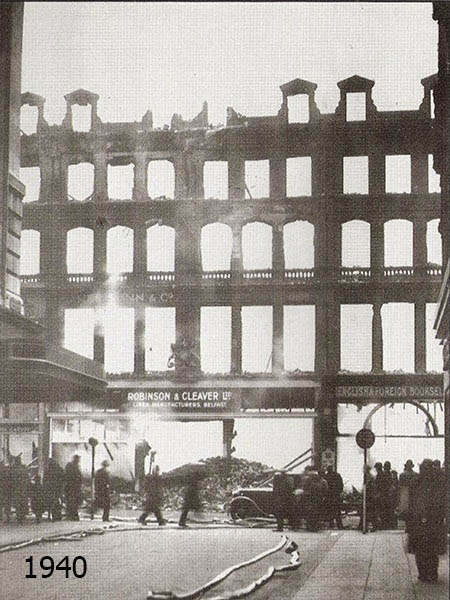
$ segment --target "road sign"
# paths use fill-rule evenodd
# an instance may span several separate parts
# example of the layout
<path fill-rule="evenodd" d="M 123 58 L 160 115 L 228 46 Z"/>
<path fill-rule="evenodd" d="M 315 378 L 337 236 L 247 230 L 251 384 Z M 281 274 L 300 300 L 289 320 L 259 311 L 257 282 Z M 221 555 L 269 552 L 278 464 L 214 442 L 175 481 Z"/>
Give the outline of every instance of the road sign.
<path fill-rule="evenodd" d="M 356 435 L 356 442 L 359 447 L 363 449 L 368 449 L 374 445 L 375 439 L 375 435 L 370 429 L 366 429 L 362 428 L 364 429 L 360 429 Z"/>

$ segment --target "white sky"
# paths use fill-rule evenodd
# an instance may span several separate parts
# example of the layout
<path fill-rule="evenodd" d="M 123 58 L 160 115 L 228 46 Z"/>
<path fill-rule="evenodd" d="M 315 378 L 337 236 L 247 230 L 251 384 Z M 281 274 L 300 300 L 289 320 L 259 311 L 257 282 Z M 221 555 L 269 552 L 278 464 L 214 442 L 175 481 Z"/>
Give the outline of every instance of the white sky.
<path fill-rule="evenodd" d="M 23 90 L 37 93 L 47 98 L 46 115 L 49 122 L 60 122 L 65 112 L 64 94 L 81 87 L 100 94 L 99 115 L 105 121 L 140 120 L 148 109 L 152 109 L 156 127 L 169 122 L 174 111 L 189 119 L 200 111 L 203 99 L 209 102 L 210 123 L 225 122 L 226 107 L 231 106 L 245 114 L 276 114 L 282 97 L 278 85 L 297 77 L 316 82 L 319 86 L 316 93 L 319 106 L 323 112 L 334 111 L 338 100 L 336 82 L 356 73 L 375 80 L 374 101 L 382 110 L 418 108 L 422 95 L 421 79 L 437 70 L 437 25 L 432 19 L 432 2 L 385 3 L 381 2 L 221 3 L 45 2 L 27 2 L 25 6 L 23 59 Z"/>

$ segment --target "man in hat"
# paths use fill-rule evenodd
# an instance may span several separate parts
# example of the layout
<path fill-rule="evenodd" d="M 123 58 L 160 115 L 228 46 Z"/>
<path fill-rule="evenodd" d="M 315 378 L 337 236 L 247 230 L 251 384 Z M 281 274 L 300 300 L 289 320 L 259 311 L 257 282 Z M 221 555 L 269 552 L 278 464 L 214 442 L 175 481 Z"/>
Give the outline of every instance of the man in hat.
<path fill-rule="evenodd" d="M 161 511 L 161 507 L 163 502 L 162 485 L 159 466 L 155 465 L 153 472 L 147 475 L 145 481 L 145 498 L 144 511 L 141 516 L 136 520 L 143 525 L 146 525 L 146 519 L 150 512 L 154 513 L 157 519 L 158 525 L 162 526 L 166 524 Z"/>
<path fill-rule="evenodd" d="M 397 508 L 398 515 L 405 521 L 405 533 L 409 534 L 410 508 L 410 491 L 418 477 L 418 473 L 414 469 L 414 462 L 409 458 L 404 465 L 404 470 L 399 477 L 399 500 Z M 408 553 L 414 553 L 409 535 L 408 536 Z"/>
<path fill-rule="evenodd" d="M 285 470 L 280 470 L 275 473 L 273 480 L 273 490 L 272 494 L 275 514 L 277 522 L 277 531 L 283 531 L 284 523 L 285 518 L 292 521 L 293 497 L 293 491 L 290 479 L 288 478 Z"/>
<path fill-rule="evenodd" d="M 81 492 L 82 486 L 82 478 L 79 463 L 80 465 L 80 455 L 75 454 L 65 468 L 64 487 L 66 506 L 66 519 L 79 521 L 78 509 L 80 505 L 82 496 Z"/>
<path fill-rule="evenodd" d="M 109 521 L 110 505 L 110 483 L 109 462 L 105 459 L 101 464 L 101 468 L 96 471 L 94 480 L 95 498 L 92 512 L 92 516 L 98 508 L 103 508 L 103 514 L 102 519 L 105 523 Z"/>

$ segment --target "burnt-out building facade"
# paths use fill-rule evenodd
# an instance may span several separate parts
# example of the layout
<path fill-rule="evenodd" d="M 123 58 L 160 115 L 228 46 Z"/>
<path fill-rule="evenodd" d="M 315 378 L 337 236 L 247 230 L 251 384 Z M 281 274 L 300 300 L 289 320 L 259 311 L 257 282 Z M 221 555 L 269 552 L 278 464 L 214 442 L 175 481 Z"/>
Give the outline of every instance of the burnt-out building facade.
<path fill-rule="evenodd" d="M 443 434 L 435 426 L 436 407 L 442 396 L 441 367 L 432 368 L 428 350 L 428 318 L 438 297 L 442 275 L 439 232 L 440 192 L 433 184 L 432 156 L 436 145 L 433 92 L 436 76 L 423 79 L 423 101 L 417 110 L 379 112 L 372 97 L 374 82 L 356 75 L 338 83 L 341 98 L 334 113 L 322 115 L 315 101 L 316 84 L 298 78 L 281 86 L 281 106 L 276 116 L 247 117 L 228 107 L 225 126 L 209 125 L 207 104 L 191 122 L 175 114 L 169 127 L 154 128 L 150 110 L 139 123 L 106 123 L 98 116 L 98 95 L 81 89 L 66 96 L 67 112 L 60 126 L 46 123 L 44 98 L 30 93 L 22 94 L 22 103 L 37 109 L 37 130 L 21 137 L 22 167 L 39 173 L 40 189 L 24 207 L 23 228 L 34 242 L 35 267 L 21 277 L 26 314 L 47 327 L 55 342 L 67 342 L 69 311 L 85 310 L 86 355 L 104 364 L 110 373 L 104 414 L 85 400 L 54 406 L 51 417 L 63 440 L 85 441 L 81 433 L 64 438 L 68 420 L 81 432 L 83 419 L 118 421 L 110 439 L 127 442 L 127 419 L 137 413 L 141 419 L 223 421 L 223 449 L 229 456 L 235 422 L 241 418 L 311 418 L 313 433 L 312 457 L 319 465 L 335 461 L 339 438 L 338 407 L 365 407 L 362 415 L 389 405 L 411 403 L 425 415 L 434 437 Z M 398 364 L 388 358 L 389 349 L 404 338 L 390 327 L 387 317 L 391 306 L 408 307 L 407 360 Z M 71 191 L 70 175 L 78 165 L 85 165 L 86 195 L 76 198 Z M 128 192 L 117 198 L 111 188 L 114 169 L 132 179 Z M 122 335 L 128 339 L 128 355 L 108 369 L 109 353 L 124 345 Z M 89 124 L 82 131 L 74 127 L 74 113 L 81 106 L 89 111 Z M 125 310 L 115 327 L 105 325 L 104 314 L 110 306 Z M 160 329 L 160 357 L 156 359 L 150 330 Z M 364 364 L 356 367 L 352 344 L 364 350 Z M 161 167 L 166 188 L 151 188 Z M 110 245 L 120 229 L 123 246 L 112 252 Z M 85 268 L 77 270 L 77 255 L 86 254 Z M 364 329 L 364 334 L 352 333 L 352 323 Z M 265 348 L 264 360 L 251 358 Z M 123 266 L 115 269 L 114 256 Z M 296 102 L 302 110 L 294 117 Z M 210 359 L 216 351 L 221 361 Z"/>

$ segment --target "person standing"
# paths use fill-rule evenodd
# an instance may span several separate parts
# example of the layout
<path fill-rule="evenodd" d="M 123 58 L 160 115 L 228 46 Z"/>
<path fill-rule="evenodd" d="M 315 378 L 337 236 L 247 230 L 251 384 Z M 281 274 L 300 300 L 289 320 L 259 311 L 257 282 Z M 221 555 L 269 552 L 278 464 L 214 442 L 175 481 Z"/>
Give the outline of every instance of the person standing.
<path fill-rule="evenodd" d="M 12 503 L 15 508 L 17 522 L 22 523 L 29 510 L 28 504 L 28 500 L 30 484 L 30 480 L 27 468 L 22 464 L 20 456 L 16 456 L 14 460 L 11 470 Z"/>
<path fill-rule="evenodd" d="M 141 516 L 136 520 L 143 525 L 146 525 L 146 519 L 152 511 L 155 515 L 159 526 L 164 526 L 166 522 L 163 517 L 161 510 L 163 500 L 162 489 L 162 482 L 158 465 L 155 465 L 153 473 L 149 473 L 146 477 L 145 482 L 145 496 L 144 511 Z"/>
<path fill-rule="evenodd" d="M 80 455 L 75 454 L 70 462 L 65 466 L 64 489 L 66 505 L 66 516 L 68 520 L 72 520 L 79 521 L 78 511 L 81 501 L 82 478 L 79 464 L 80 462 Z"/>
<path fill-rule="evenodd" d="M 41 479 L 39 475 L 36 475 L 33 479 L 31 483 L 30 491 L 31 505 L 31 509 L 34 514 L 36 519 L 36 523 L 40 523 L 43 514 L 45 510 L 46 503 L 44 493 L 44 488 L 41 482 Z"/>
<path fill-rule="evenodd" d="M 399 477 L 399 493 L 397 511 L 399 517 L 405 521 L 405 532 L 407 535 L 407 547 L 408 553 L 413 553 L 413 550 L 409 534 L 410 506 L 410 490 L 418 476 L 418 474 L 414 469 L 414 462 L 409 458 L 404 465 L 404 470 Z"/>
<path fill-rule="evenodd" d="M 64 470 L 58 464 L 54 458 L 49 458 L 47 468 L 44 474 L 43 483 L 46 502 L 46 509 L 48 512 L 48 519 L 54 521 L 60 521 L 62 517 L 61 504 L 61 499 L 63 494 L 64 474 Z"/>
<path fill-rule="evenodd" d="M 188 527 L 186 523 L 187 517 L 190 510 L 199 510 L 201 505 L 199 492 L 200 476 L 198 473 L 192 472 L 188 478 L 188 483 L 185 490 L 183 506 L 178 525 L 183 528 Z"/>
<path fill-rule="evenodd" d="M 105 523 L 109 521 L 110 507 L 110 483 L 109 462 L 105 459 L 101 464 L 101 468 L 96 471 L 94 480 L 95 496 L 91 519 L 93 519 L 94 512 L 100 508 L 104 509 L 102 519 Z"/>
<path fill-rule="evenodd" d="M 284 525 L 284 520 L 287 519 L 292 523 L 292 519 L 293 499 L 292 494 L 293 492 L 291 483 L 285 471 L 283 470 L 276 472 L 273 479 L 273 489 L 272 493 L 276 519 L 277 523 L 277 531 L 283 531 Z"/>
<path fill-rule="evenodd" d="M 391 465 L 390 461 L 385 461 L 383 468 L 383 483 L 382 490 L 383 488 L 384 518 L 384 529 L 396 529 L 397 524 L 395 514 L 395 508 L 397 504 L 397 483 L 395 479 L 394 473 L 391 469 Z"/>
<path fill-rule="evenodd" d="M 419 580 L 426 582 L 433 582 L 438 580 L 438 574 L 440 543 L 445 532 L 446 500 L 446 495 L 442 479 L 437 477 L 433 469 L 433 465 L 431 459 L 425 459 L 420 466 L 419 475 L 410 488 L 410 519 L 408 525 L 411 542 L 414 550 Z"/>
<path fill-rule="evenodd" d="M 341 495 L 343 491 L 343 482 L 342 477 L 339 473 L 335 472 L 334 467 L 331 465 L 327 467 L 327 471 L 324 478 L 328 485 L 328 490 L 326 498 L 326 504 L 329 521 L 329 525 L 331 529 L 334 527 L 334 521 L 338 529 L 343 529 L 343 526 L 341 516 Z"/>
<path fill-rule="evenodd" d="M 11 471 L 10 466 L 6 465 L 2 462 L 0 465 L 0 523 L 3 518 L 3 514 L 5 512 L 6 522 L 10 522 L 11 504 Z"/>
<path fill-rule="evenodd" d="M 306 519 L 306 527 L 308 531 L 315 532 L 319 530 L 321 519 L 324 513 L 324 507 L 328 489 L 327 482 L 323 479 L 315 468 L 310 468 L 307 472 L 307 477 L 305 481 Z"/>

